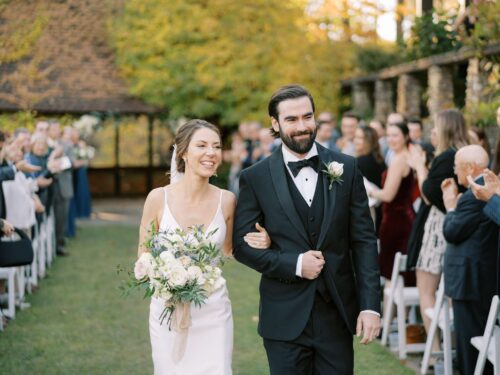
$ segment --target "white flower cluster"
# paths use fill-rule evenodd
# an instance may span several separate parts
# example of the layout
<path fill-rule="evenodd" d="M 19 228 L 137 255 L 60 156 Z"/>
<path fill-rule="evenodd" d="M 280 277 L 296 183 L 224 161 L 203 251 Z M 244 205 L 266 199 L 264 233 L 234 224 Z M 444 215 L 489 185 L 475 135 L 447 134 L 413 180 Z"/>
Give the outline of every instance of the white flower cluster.
<path fill-rule="evenodd" d="M 203 291 L 203 295 L 207 296 L 224 284 L 224 280 L 221 276 L 221 270 L 218 266 L 220 259 L 219 252 L 199 228 L 195 230 L 185 233 L 179 230 L 165 233 L 157 233 L 152 239 L 152 252 L 146 252 L 142 254 L 135 264 L 134 275 L 137 281 L 142 283 L 146 282 L 154 297 L 163 298 L 166 302 L 171 301 L 175 303 L 181 300 L 175 296 L 181 289 L 185 292 L 191 290 Z"/>
<path fill-rule="evenodd" d="M 80 132 L 81 136 L 85 139 L 92 135 L 96 129 L 99 123 L 99 119 L 97 117 L 90 115 L 83 115 L 80 119 L 73 123 L 73 126 Z"/>

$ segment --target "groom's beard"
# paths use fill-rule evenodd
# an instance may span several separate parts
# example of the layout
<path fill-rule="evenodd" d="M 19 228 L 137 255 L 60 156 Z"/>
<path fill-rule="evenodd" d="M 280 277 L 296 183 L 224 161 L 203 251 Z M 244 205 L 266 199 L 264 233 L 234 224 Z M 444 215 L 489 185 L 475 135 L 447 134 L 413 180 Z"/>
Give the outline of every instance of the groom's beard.
<path fill-rule="evenodd" d="M 317 128 L 316 126 L 312 132 L 308 130 L 299 132 L 295 132 L 289 135 L 285 134 L 280 125 L 280 137 L 283 143 L 292 151 L 299 154 L 305 154 L 310 151 L 315 140 L 317 132 Z M 309 138 L 301 140 L 297 140 L 293 137 L 301 136 L 302 135 L 309 135 Z"/>

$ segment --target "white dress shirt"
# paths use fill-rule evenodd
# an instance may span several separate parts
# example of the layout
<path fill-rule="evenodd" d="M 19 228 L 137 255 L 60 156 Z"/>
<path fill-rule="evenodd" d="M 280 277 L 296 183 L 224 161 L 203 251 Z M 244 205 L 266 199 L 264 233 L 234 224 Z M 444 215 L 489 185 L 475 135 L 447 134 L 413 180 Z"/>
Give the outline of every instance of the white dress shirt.
<path fill-rule="evenodd" d="M 317 147 L 315 143 L 305 157 L 301 159 L 291 153 L 285 145 L 283 145 L 282 150 L 283 157 L 287 170 L 300 193 L 308 205 L 311 206 L 315 192 L 318 179 L 318 173 L 312 168 L 308 166 L 301 169 L 295 178 L 293 174 L 288 166 L 288 162 L 295 162 L 301 160 L 308 159 L 314 156 L 318 155 Z M 303 252 L 298 258 L 296 268 L 296 276 L 302 277 L 302 264 Z M 381 316 L 377 312 L 370 310 L 366 310 L 362 312 L 372 313 Z"/>

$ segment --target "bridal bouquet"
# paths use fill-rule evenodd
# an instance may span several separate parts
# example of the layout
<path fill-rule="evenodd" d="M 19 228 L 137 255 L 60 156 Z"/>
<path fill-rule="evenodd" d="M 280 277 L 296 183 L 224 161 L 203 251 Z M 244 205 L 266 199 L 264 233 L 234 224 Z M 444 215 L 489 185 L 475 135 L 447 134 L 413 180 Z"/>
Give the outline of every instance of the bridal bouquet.
<path fill-rule="evenodd" d="M 210 239 L 218 229 L 207 233 L 203 232 L 203 226 L 194 226 L 186 232 L 180 229 L 165 231 L 156 231 L 151 226 L 149 238 L 145 241 L 145 246 L 149 251 L 142 254 L 135 264 L 134 271 L 134 277 L 129 286 L 146 288 L 145 297 L 157 297 L 165 300 L 165 307 L 160 317 L 161 324 L 166 317 L 170 327 L 176 330 L 188 328 L 190 324 L 190 307 L 191 303 L 198 307 L 202 305 L 211 293 L 220 287 L 224 281 L 221 276 L 221 266 L 224 260 L 218 247 Z"/>

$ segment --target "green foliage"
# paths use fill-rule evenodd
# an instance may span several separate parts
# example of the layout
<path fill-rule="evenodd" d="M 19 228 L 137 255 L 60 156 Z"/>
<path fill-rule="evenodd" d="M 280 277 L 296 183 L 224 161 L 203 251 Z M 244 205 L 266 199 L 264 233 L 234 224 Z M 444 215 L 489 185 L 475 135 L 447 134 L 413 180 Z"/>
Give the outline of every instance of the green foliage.
<path fill-rule="evenodd" d="M 279 86 L 287 83 L 296 82 L 306 85 L 318 99 L 318 107 L 335 109 L 338 88 L 335 77 L 339 77 L 342 69 L 350 63 L 344 50 L 338 48 L 329 40 L 316 40 L 307 36 L 304 9 L 305 2 L 301 0 L 290 2 L 272 2 L 264 0 L 243 0 L 238 2 L 227 0 L 199 1 L 171 0 L 129 0 L 126 5 L 122 16 L 109 27 L 119 67 L 130 84 L 132 94 L 138 95 L 150 103 L 168 108 L 171 118 L 188 117 L 200 117 L 225 125 L 233 125 L 244 119 L 267 120 L 266 105 L 270 95 Z"/>
<path fill-rule="evenodd" d="M 32 130 L 36 127 L 35 126 L 37 120 L 35 111 L 20 111 L 13 113 L 8 113 L 0 114 L 0 128 L 3 132 L 12 133 L 15 129 L 23 127 Z"/>
<path fill-rule="evenodd" d="M 390 66 L 395 65 L 401 62 L 402 58 L 400 53 L 392 47 L 375 44 L 369 44 L 365 45 L 356 46 L 355 59 L 356 65 L 359 70 L 359 73 L 368 73 L 377 71 Z"/>
<path fill-rule="evenodd" d="M 500 1 L 493 1 L 491 2 L 482 2 L 478 4 L 470 6 L 469 14 L 475 19 L 474 26 L 469 35 L 464 35 L 464 44 L 472 47 L 478 51 L 479 56 L 481 56 L 481 51 L 486 45 L 495 41 L 500 42 Z M 499 62 L 499 56 L 492 56 L 491 59 L 497 59 L 493 61 Z M 462 33 L 466 32 L 464 29 Z"/>
<path fill-rule="evenodd" d="M 413 60 L 451 51 L 456 51 L 461 47 L 461 43 L 457 37 L 457 32 L 452 26 L 456 17 L 437 13 L 429 13 L 420 17 L 416 17 L 415 22 L 411 30 L 411 35 L 406 44 L 406 49 L 404 52 L 408 60 Z"/>

